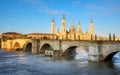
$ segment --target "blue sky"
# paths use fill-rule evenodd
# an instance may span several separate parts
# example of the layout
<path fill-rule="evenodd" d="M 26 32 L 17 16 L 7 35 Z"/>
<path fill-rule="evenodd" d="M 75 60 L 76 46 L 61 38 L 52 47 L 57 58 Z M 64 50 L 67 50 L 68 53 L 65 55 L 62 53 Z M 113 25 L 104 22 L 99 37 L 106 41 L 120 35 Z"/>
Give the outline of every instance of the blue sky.
<path fill-rule="evenodd" d="M 110 33 L 114 33 L 118 36 L 120 36 L 120 0 L 0 0 L 0 33 L 5 32 L 9 32 L 9 31 L 13 32 L 28 33 L 36 32 L 45 33 L 50 32 L 51 26 L 51 22 L 53 17 L 54 17 L 56 25 L 56 29 L 62 30 L 61 29 L 61 23 L 62 15 L 65 14 L 67 22 L 67 28 L 68 30 L 71 26 L 73 20 L 77 28 L 79 20 L 81 23 L 82 28 L 83 32 L 85 32 L 87 28 L 89 31 L 89 23 L 91 18 L 92 18 L 95 24 L 95 34 L 103 36 L 107 36 Z"/>

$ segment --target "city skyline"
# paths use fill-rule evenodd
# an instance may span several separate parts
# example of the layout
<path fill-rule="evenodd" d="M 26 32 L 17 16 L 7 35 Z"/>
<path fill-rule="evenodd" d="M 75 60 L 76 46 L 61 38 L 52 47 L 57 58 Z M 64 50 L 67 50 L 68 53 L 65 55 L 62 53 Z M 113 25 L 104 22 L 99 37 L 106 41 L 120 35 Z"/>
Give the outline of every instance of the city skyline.
<path fill-rule="evenodd" d="M 100 36 L 108 36 L 110 32 L 111 34 L 115 33 L 118 36 L 120 36 L 120 29 L 119 31 L 120 25 L 120 20 L 119 22 L 120 17 L 119 12 L 120 14 L 120 7 L 119 9 L 120 3 L 120 1 L 118 0 L 98 0 L 94 1 L 82 0 L 44 0 L 1 0 L 0 3 L 1 7 L 0 8 L 1 12 L 0 13 L 0 34 L 3 32 L 18 32 L 26 34 L 27 33 L 35 33 L 33 32 L 40 33 L 50 33 L 51 28 L 52 18 L 54 18 L 56 26 L 56 29 L 60 28 L 59 29 L 61 32 L 61 27 L 62 23 L 61 22 L 62 16 L 64 13 L 66 18 L 67 24 L 67 29 L 68 31 L 72 24 L 72 22 L 73 20 L 76 27 L 77 29 L 78 25 L 79 20 L 80 21 L 82 28 L 83 31 L 85 32 L 87 28 L 89 31 L 89 27 L 90 19 L 92 18 L 95 25 L 95 34 L 99 35 Z"/>

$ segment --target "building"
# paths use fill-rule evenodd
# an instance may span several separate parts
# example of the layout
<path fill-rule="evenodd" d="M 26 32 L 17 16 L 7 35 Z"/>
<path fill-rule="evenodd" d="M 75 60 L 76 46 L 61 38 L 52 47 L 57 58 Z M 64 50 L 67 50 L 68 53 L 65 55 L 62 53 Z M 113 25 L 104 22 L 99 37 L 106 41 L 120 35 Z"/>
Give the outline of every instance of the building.
<path fill-rule="evenodd" d="M 53 18 L 52 22 L 51 33 L 54 34 L 56 34 L 57 35 L 59 40 L 89 40 L 94 39 L 94 22 L 92 20 L 91 18 L 90 25 L 90 30 L 88 31 L 87 29 L 85 33 L 83 33 L 80 22 L 78 24 L 78 28 L 75 27 L 74 22 L 72 22 L 71 26 L 69 30 L 69 32 L 66 27 L 66 22 L 65 15 L 63 15 L 62 22 L 62 28 L 60 32 L 58 31 L 56 31 L 55 26 L 55 22 Z"/>
<path fill-rule="evenodd" d="M 2 33 L 1 36 L 0 36 L 2 41 L 10 40 L 14 39 L 27 38 L 26 35 L 20 34 L 22 33 L 10 32 L 5 32 L 7 33 Z"/>
<path fill-rule="evenodd" d="M 0 38 L 1 40 L 1 36 L 0 34 Z"/>
<path fill-rule="evenodd" d="M 51 39 L 57 39 L 57 35 L 55 34 L 43 33 L 29 33 L 31 34 L 27 34 L 28 39 L 29 38 L 36 39 L 48 39 L 51 40 L 49 39 L 53 40 Z"/>

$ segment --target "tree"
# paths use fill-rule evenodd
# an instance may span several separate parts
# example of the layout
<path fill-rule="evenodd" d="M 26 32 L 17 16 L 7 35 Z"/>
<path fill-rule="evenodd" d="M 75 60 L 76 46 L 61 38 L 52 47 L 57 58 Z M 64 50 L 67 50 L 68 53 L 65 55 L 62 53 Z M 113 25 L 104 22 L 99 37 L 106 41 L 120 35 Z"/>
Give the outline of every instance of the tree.
<path fill-rule="evenodd" d="M 2 36 L 2 41 L 7 41 L 8 40 L 7 36 Z"/>

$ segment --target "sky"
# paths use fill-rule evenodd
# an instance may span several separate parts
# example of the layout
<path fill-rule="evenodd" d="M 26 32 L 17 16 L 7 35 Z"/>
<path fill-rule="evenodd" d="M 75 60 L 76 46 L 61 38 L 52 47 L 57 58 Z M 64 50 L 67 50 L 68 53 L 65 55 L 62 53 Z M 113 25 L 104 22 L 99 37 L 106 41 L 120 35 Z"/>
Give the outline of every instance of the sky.
<path fill-rule="evenodd" d="M 99 36 L 108 36 L 110 32 L 111 34 L 115 33 L 117 37 L 118 35 L 120 38 L 120 0 L 0 0 L 0 34 L 4 32 L 17 32 L 25 34 L 30 33 L 50 33 L 51 29 L 51 26 L 52 18 L 54 18 L 56 26 L 56 30 L 57 30 L 61 31 L 61 27 L 62 23 L 61 22 L 63 14 L 65 14 L 67 24 L 66 22 L 66 24 L 68 31 L 72 24 L 72 22 L 73 20 L 76 27 L 77 29 L 78 25 L 79 20 L 80 21 L 83 32 L 87 31 L 86 30 L 90 31 L 89 30 L 90 19 L 92 18 L 95 25 L 95 34 L 97 34 Z"/>

